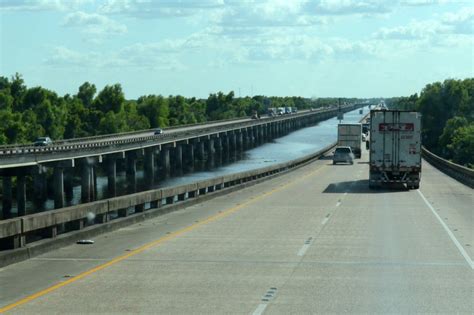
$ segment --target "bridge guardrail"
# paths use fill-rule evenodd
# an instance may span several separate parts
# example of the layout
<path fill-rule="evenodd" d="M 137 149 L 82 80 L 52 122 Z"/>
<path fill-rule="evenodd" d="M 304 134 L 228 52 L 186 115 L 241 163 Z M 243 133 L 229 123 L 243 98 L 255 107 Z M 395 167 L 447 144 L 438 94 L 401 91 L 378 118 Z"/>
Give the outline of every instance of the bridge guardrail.
<path fill-rule="evenodd" d="M 431 164 L 449 176 L 454 178 L 460 182 L 474 189 L 474 170 L 468 168 L 454 163 L 440 157 L 429 151 L 424 147 L 422 147 L 422 156 Z"/>
<path fill-rule="evenodd" d="M 198 202 L 200 198 L 220 190 L 231 189 L 259 181 L 266 177 L 270 177 L 304 165 L 322 156 L 335 147 L 336 142 L 316 152 L 300 158 L 266 167 L 227 175 L 184 185 L 146 191 L 78 205 L 24 216 L 0 221 L 0 243 L 17 242 L 19 250 L 26 245 L 26 237 L 33 234 L 45 236 L 48 241 L 56 239 L 58 225 L 67 224 L 76 227 L 61 235 L 72 235 L 74 230 L 83 230 L 90 234 L 85 235 L 96 235 L 104 231 L 103 226 L 120 220 L 113 220 L 114 216 L 125 220 L 129 218 L 129 225 L 149 217 L 159 215 L 168 207 L 181 204 L 186 205 L 186 201 Z M 29 251 L 20 258 L 10 259 L 5 258 L 11 250 L 0 251 L 0 266 L 29 258 L 35 251 Z M 85 227 L 84 222 L 93 217 L 93 224 Z M 51 249 L 55 247 L 51 245 Z"/>
<path fill-rule="evenodd" d="M 245 127 L 255 126 L 271 122 L 290 119 L 292 118 L 323 113 L 328 113 L 338 110 L 336 109 L 323 110 L 293 114 L 289 116 L 267 118 L 261 121 L 259 120 L 235 123 L 201 128 L 196 130 L 192 130 L 169 133 L 165 133 L 158 135 L 150 135 L 141 137 L 123 138 L 125 136 L 132 136 L 148 132 L 151 133 L 154 129 L 130 132 L 131 133 L 123 133 L 112 135 L 103 135 L 85 138 L 56 141 L 52 145 L 40 147 L 30 145 L 9 145 L 0 147 L 0 159 L 6 156 L 19 155 L 26 155 L 68 151 L 75 150 L 81 150 L 90 148 L 107 147 L 115 145 L 120 145 L 130 143 L 139 143 L 149 141 L 158 141 L 162 142 L 171 138 L 175 138 L 180 135 L 222 131 L 240 126 Z M 352 108 L 348 106 L 343 109 Z"/>

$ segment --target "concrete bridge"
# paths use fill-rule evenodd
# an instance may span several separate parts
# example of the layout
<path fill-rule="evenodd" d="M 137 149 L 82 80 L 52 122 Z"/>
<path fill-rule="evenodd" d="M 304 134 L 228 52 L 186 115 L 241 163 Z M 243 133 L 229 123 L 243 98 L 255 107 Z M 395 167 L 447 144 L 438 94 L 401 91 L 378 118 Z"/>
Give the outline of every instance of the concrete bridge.
<path fill-rule="evenodd" d="M 138 166 L 143 168 L 148 187 L 153 187 L 156 182 L 173 174 L 180 174 L 192 171 L 197 163 L 205 164 L 211 169 L 217 160 L 229 159 L 244 151 L 287 134 L 292 131 L 312 125 L 317 122 L 337 115 L 338 108 L 310 111 L 303 111 L 297 114 L 270 117 L 258 120 L 240 119 L 167 129 L 163 134 L 155 135 L 153 130 L 60 141 L 46 147 L 22 146 L 8 146 L 0 147 L 0 174 L 3 182 L 2 211 L 1 216 L 4 220 L 34 214 L 34 212 L 27 212 L 27 181 L 33 182 L 34 198 L 38 201 L 45 200 L 48 190 L 53 191 L 55 209 L 64 209 L 66 196 L 72 196 L 73 182 L 74 176 L 79 175 L 81 184 L 81 203 L 86 204 L 96 200 L 97 186 L 97 175 L 99 171 L 106 173 L 108 185 L 107 199 L 116 197 L 117 171 L 118 167 L 126 170 L 126 177 L 129 195 L 135 193 L 137 188 L 136 174 Z M 23 236 L 0 240 L 0 249 L 23 247 L 27 239 Z M 40 230 L 39 235 L 30 237 L 54 237 L 58 232 L 57 227 L 48 227 L 44 232 L 35 216 L 32 232 Z M 61 221 L 60 232 L 84 228 L 84 218 L 78 218 L 75 222 Z M 17 212 L 12 213 L 13 193 L 15 189 Z M 342 111 L 349 111 L 362 105 L 342 106 Z M 116 214 L 121 217 L 128 216 L 125 206 Z M 96 220 L 107 220 L 107 216 L 98 213 Z M 12 177 L 16 177 L 14 188 L 12 182 Z M 138 206 L 137 211 L 144 207 Z"/>
<path fill-rule="evenodd" d="M 61 235 L 9 251 L 32 258 L 0 269 L 0 312 L 27 314 L 76 313 L 268 314 L 309 313 L 445 313 L 472 314 L 474 309 L 472 296 L 474 281 L 473 189 L 445 174 L 464 173 L 458 178 L 466 184 L 474 177 L 472 171 L 455 166 L 425 151 L 422 166 L 421 189 L 408 191 L 399 187 L 377 190 L 368 189 L 368 152 L 364 151 L 361 159 L 353 165 L 331 165 L 329 147 L 320 152 L 286 163 L 189 185 L 128 195 L 78 206 L 1 221 L 0 231 L 14 235 L 26 235 L 36 228 L 46 230 L 61 222 L 83 220 L 92 212 L 97 219 L 124 208 L 131 210 L 128 216 Z M 76 245 L 74 241 L 94 236 L 94 245 Z M 40 255 L 60 242 L 71 245 Z M 0 256 L 0 261 L 5 261 L 7 256 Z"/>

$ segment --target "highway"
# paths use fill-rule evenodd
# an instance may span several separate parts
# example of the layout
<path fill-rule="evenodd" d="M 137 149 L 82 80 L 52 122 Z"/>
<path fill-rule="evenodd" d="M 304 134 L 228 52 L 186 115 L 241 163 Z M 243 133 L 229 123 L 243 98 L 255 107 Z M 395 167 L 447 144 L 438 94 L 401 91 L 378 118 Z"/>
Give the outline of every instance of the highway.
<path fill-rule="evenodd" d="M 0 312 L 15 314 L 102 313 L 205 314 L 404 313 L 474 314 L 474 218 L 472 189 L 448 177 L 425 162 L 420 190 L 384 189 L 373 191 L 368 189 L 368 153 L 364 151 L 362 158 L 353 165 L 332 165 L 330 159 L 323 159 L 271 180 L 138 224 L 96 237 L 94 245 L 73 245 L 0 269 Z"/>

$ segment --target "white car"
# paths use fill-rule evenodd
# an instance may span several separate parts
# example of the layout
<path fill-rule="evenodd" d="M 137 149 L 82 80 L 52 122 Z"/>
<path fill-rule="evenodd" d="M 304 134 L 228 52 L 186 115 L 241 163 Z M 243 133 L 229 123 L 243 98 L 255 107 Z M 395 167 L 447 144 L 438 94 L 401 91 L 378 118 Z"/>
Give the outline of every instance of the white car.
<path fill-rule="evenodd" d="M 351 147 L 347 146 L 337 146 L 334 152 L 333 160 L 333 164 L 336 164 L 342 162 L 342 163 L 346 163 L 353 164 L 354 162 L 354 155 L 351 149 Z"/>

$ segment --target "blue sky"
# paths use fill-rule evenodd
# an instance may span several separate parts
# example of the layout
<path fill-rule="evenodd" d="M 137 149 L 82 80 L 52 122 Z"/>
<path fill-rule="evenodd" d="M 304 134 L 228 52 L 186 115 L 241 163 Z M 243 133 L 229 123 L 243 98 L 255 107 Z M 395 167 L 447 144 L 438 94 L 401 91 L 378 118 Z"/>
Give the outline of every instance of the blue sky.
<path fill-rule="evenodd" d="M 82 0 L 0 0 L 0 74 L 9 77 L 16 72 L 22 74 L 28 86 L 42 86 L 63 94 L 75 94 L 79 86 L 86 81 L 93 83 L 100 89 L 108 84 L 120 83 L 128 99 L 147 94 L 176 95 L 206 97 L 210 92 L 235 90 L 236 95 L 295 95 L 307 97 L 384 97 L 408 95 L 418 92 L 428 83 L 451 78 L 474 77 L 474 5 L 469 1 L 423 0 L 376 1 L 324 0 L 154 0 L 112 0 L 104 1 Z"/>

